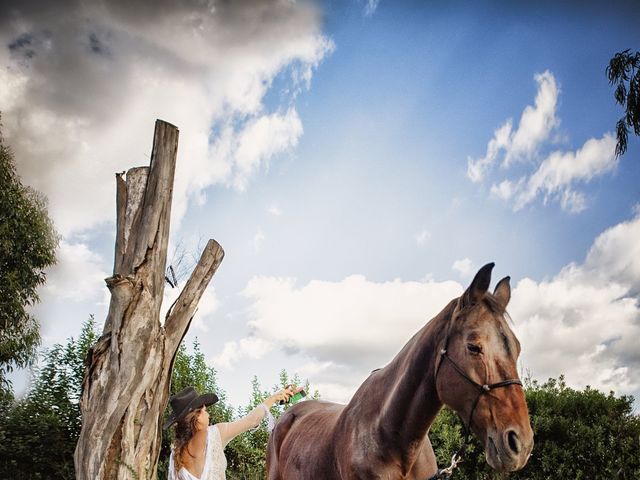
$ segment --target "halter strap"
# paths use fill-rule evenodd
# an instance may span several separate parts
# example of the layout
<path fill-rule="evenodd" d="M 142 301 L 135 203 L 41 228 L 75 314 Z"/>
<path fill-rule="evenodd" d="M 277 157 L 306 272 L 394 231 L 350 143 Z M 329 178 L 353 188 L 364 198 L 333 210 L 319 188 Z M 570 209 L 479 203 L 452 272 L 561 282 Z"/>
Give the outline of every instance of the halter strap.
<path fill-rule="evenodd" d="M 437 378 L 438 373 L 443 360 L 447 359 L 457 372 L 477 389 L 478 393 L 471 410 L 467 424 L 465 424 L 461 416 L 460 418 L 463 426 L 465 437 L 464 443 L 452 457 L 450 466 L 439 471 L 427 480 L 449 479 L 457 465 L 461 460 L 462 455 L 472 440 L 471 425 L 473 419 L 473 415 L 482 395 L 490 392 L 491 390 L 512 385 L 522 385 L 521 379 L 510 379 L 490 384 L 481 384 L 472 379 L 447 353 L 448 337 L 445 342 L 445 347 L 440 352 L 441 357 L 436 367 L 434 378 Z"/>
<path fill-rule="evenodd" d="M 481 384 L 472 379 L 457 363 L 453 361 L 444 348 L 441 352 L 442 357 L 447 359 L 458 373 L 464 378 L 477 388 L 482 393 L 486 393 L 494 389 L 507 386 L 514 384 L 523 385 L 519 379 L 510 379 L 498 382 L 491 384 Z M 437 371 L 436 374 L 437 377 Z"/>

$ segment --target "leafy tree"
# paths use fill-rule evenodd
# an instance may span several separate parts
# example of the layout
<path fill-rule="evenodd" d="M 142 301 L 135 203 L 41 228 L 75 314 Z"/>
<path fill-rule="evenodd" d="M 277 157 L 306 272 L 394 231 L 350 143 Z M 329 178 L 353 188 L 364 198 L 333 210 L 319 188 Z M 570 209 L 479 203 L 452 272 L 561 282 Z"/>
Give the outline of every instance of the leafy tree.
<path fill-rule="evenodd" d="M 55 250 L 59 240 L 47 212 L 47 202 L 43 195 L 22 183 L 16 172 L 14 159 L 11 151 L 3 142 L 0 131 L 0 213 L 0 277 L 0 388 L 9 389 L 10 383 L 5 375 L 16 367 L 25 367 L 31 365 L 36 356 L 36 350 L 40 341 L 38 321 L 27 311 L 27 307 L 38 301 L 37 287 L 41 286 L 46 280 L 44 269 L 55 263 Z"/>
<path fill-rule="evenodd" d="M 92 315 L 83 326 L 78 339 L 70 338 L 65 345 L 56 344 L 42 354 L 41 366 L 35 369 L 33 385 L 23 399 L 16 400 L 10 391 L 0 391 L 0 479 L 9 478 L 17 480 L 38 479 L 75 479 L 73 456 L 81 426 L 79 403 L 84 373 L 84 360 L 89 349 L 97 340 L 99 335 Z M 209 407 L 211 422 L 215 423 L 233 420 L 235 411 L 228 405 L 226 394 L 217 384 L 217 375 L 215 369 L 207 365 L 199 344 L 195 339 L 190 353 L 184 344 L 180 346 L 174 363 L 171 394 L 175 394 L 186 386 L 193 386 L 200 392 L 216 392 L 220 399 L 216 405 Z M 238 437 L 225 449 L 229 464 L 228 479 L 263 479 L 266 445 L 268 434 L 266 428 L 262 426 L 249 434 Z M 238 410 L 241 416 L 265 399 L 270 393 L 262 390 L 255 376 L 252 382 L 252 395 L 246 408 Z M 158 478 L 166 479 L 168 458 L 173 434 L 171 430 L 163 439 L 161 458 L 158 470 Z M 290 382 L 287 373 L 283 371 L 280 380 L 282 387 L 289 383 L 299 383 L 297 376 Z"/>
<path fill-rule="evenodd" d="M 532 457 L 522 471 L 513 473 L 509 478 L 535 480 L 554 478 L 593 479 L 640 479 L 640 419 L 632 410 L 633 398 L 603 393 L 588 387 L 581 391 L 568 388 L 561 377 L 542 384 L 529 380 L 524 382 L 536 443 Z M 25 479 L 74 479 L 73 453 L 80 429 L 80 414 L 78 403 L 84 370 L 84 359 L 88 350 L 98 337 L 93 316 L 85 324 L 77 340 L 70 338 L 66 345 L 55 345 L 43 354 L 42 366 L 36 370 L 34 384 L 25 398 L 16 401 L 10 393 L 0 391 L 0 478 Z M 228 421 L 236 416 L 226 400 L 225 392 L 218 387 L 215 369 L 207 365 L 199 345 L 195 340 L 191 353 L 182 345 L 174 362 L 172 394 L 191 384 L 202 392 L 215 390 L 221 401 L 209 409 L 212 422 Z M 236 438 L 226 449 L 229 480 L 255 480 L 264 478 L 265 456 L 268 433 L 264 424 L 251 432 Z M 444 409 L 433 424 L 430 434 L 439 465 L 446 466 L 463 441 L 460 422 L 452 411 Z M 475 441 L 469 446 L 453 478 L 460 480 L 503 478 L 487 467 L 481 445 Z M 258 380 L 254 376 L 251 396 L 247 405 L 238 410 L 237 416 L 244 415 L 271 393 L 262 389 Z M 283 370 L 274 391 L 291 383 L 301 384 L 297 376 L 291 377 Z M 158 478 L 165 479 L 170 436 L 163 445 L 164 457 L 158 471 Z M 287 409 L 286 405 L 274 410 L 276 418 Z M 318 398 L 317 390 L 311 397 Z"/>
<path fill-rule="evenodd" d="M 605 394 L 589 387 L 581 391 L 568 388 L 562 376 L 558 379 L 550 379 L 544 384 L 528 380 L 524 385 L 533 428 L 535 445 L 531 458 L 523 470 L 511 474 L 509 478 L 535 480 L 554 478 L 589 479 L 640 479 L 640 459 L 637 454 L 640 444 L 640 417 L 633 414 L 633 398 L 627 396 L 615 397 L 613 393 Z M 452 455 L 463 442 L 460 423 L 452 411 L 444 409 L 432 427 L 430 435 L 440 465 L 448 466 Z M 502 478 L 486 465 L 482 446 L 475 440 L 464 455 L 464 460 L 457 468 L 454 479 L 479 479 Z"/>
<path fill-rule="evenodd" d="M 640 52 L 631 53 L 629 48 L 614 55 L 606 69 L 606 75 L 611 85 L 616 85 L 614 96 L 617 103 L 621 105 L 625 108 L 625 115 L 619 119 L 616 125 L 616 129 L 617 143 L 615 152 L 617 156 L 623 155 L 627 149 L 627 145 L 629 129 L 632 128 L 635 135 L 640 135 Z"/>
<path fill-rule="evenodd" d="M 227 403 L 225 391 L 217 385 L 217 374 L 214 368 L 207 365 L 204 355 L 201 350 L 197 338 L 192 345 L 193 354 L 189 354 L 184 343 L 180 345 L 175 358 L 173 369 L 170 395 L 174 395 L 188 386 L 193 386 L 199 393 L 210 392 L 215 392 L 219 399 L 217 403 L 207 409 L 210 416 L 210 422 L 215 423 L 230 421 L 233 416 L 233 410 Z M 171 429 L 163 434 L 158 470 L 158 478 L 166 479 L 171 445 L 174 439 L 174 430 Z M 170 406 L 166 408 L 164 419 L 168 418 L 171 412 Z"/>
<path fill-rule="evenodd" d="M 228 480 L 260 480 L 266 477 L 266 452 L 269 435 L 266 419 L 257 428 L 235 438 L 229 445 L 227 449 L 228 469 L 227 476 Z M 273 386 L 272 391 L 262 390 L 258 379 L 254 376 L 252 380 L 252 391 L 249 404 L 239 410 L 239 416 L 245 415 L 266 399 L 272 392 L 286 387 L 291 384 L 301 385 L 301 381 L 296 373 L 292 378 L 284 369 L 280 372 L 279 383 Z M 271 410 L 276 421 L 291 405 L 287 404 Z M 318 399 L 320 395 L 317 390 L 309 398 Z M 310 392 L 308 380 L 304 386 L 306 392 Z"/>
<path fill-rule="evenodd" d="M 225 391 L 218 386 L 216 370 L 207 365 L 197 339 L 190 354 L 184 344 L 180 346 L 174 363 L 172 379 L 171 396 L 188 386 L 193 386 L 200 392 L 215 392 L 220 399 L 218 403 L 208 408 L 211 424 L 232 420 L 248 413 L 272 393 L 267 390 L 263 390 L 256 376 L 251 380 L 252 390 L 248 405 L 239 408 L 236 416 L 232 407 L 228 405 Z M 260 426 L 253 430 L 237 437 L 229 443 L 225 450 L 228 464 L 226 477 L 230 480 L 261 480 L 265 476 L 266 450 L 269 435 L 266 419 Z M 158 471 L 158 479 L 166 479 L 170 446 L 175 433 L 171 430 L 164 434 Z M 290 377 L 284 369 L 280 375 L 279 384 L 273 386 L 273 392 L 292 383 L 297 385 L 301 383 L 297 375 Z M 276 419 L 290 406 L 285 405 L 271 411 Z M 320 398 L 316 390 L 310 398 Z M 170 413 L 169 406 L 165 413 L 165 419 Z M 308 381 L 304 387 L 309 391 Z"/>
<path fill-rule="evenodd" d="M 637 453 L 640 446 L 640 417 L 633 414 L 633 397 L 627 396 L 616 397 L 612 391 L 607 394 L 588 387 L 581 391 L 568 388 L 562 375 L 558 380 L 552 379 L 541 385 L 533 380 L 527 391 L 527 402 L 529 406 L 536 442 L 530 464 L 518 478 L 529 478 L 538 479 L 547 478 L 630 479 L 640 478 L 640 458 Z"/>
<path fill-rule="evenodd" d="M 42 368 L 36 369 L 34 384 L 24 399 L 16 401 L 11 395 L 5 393 L 0 404 L 0 478 L 25 479 L 75 479 L 73 456 L 74 450 L 79 435 L 81 418 L 79 407 L 79 400 L 84 370 L 84 359 L 89 348 L 97 339 L 94 317 L 90 317 L 85 323 L 77 340 L 70 338 L 66 345 L 56 344 L 43 354 Z"/>

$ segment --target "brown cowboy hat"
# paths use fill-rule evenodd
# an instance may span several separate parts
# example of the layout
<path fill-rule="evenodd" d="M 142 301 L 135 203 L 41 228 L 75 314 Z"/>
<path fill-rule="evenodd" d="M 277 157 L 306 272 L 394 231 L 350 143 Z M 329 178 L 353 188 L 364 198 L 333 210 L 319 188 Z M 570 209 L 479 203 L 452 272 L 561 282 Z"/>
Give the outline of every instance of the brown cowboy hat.
<path fill-rule="evenodd" d="M 170 398 L 169 402 L 173 411 L 164 423 L 163 429 L 168 429 L 171 425 L 190 412 L 203 406 L 209 406 L 219 401 L 218 397 L 214 393 L 198 394 L 194 387 L 187 387 Z"/>

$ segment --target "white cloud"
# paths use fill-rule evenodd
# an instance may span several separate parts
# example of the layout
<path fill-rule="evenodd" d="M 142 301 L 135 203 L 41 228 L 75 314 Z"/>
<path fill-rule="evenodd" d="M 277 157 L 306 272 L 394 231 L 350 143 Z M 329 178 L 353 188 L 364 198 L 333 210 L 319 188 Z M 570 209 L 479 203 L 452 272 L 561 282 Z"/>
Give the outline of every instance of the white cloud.
<path fill-rule="evenodd" d="M 258 335 L 292 349 L 303 349 L 316 355 L 318 359 L 344 363 L 346 359 L 367 362 L 367 358 L 393 354 L 393 343 L 401 343 L 441 309 L 445 303 L 462 290 L 459 284 L 452 282 L 403 282 L 399 280 L 382 283 L 371 282 L 361 275 L 353 275 L 340 282 L 313 281 L 298 289 L 291 279 L 257 277 L 251 280 L 243 294 L 253 300 L 250 325 Z M 358 345 L 353 345 L 354 338 L 358 338 Z M 306 328 L 299 328 L 302 322 Z"/>
<path fill-rule="evenodd" d="M 617 165 L 617 158 L 615 154 L 616 139 L 610 134 L 606 134 L 600 139 L 589 139 L 577 152 L 554 152 L 546 158 L 522 186 L 522 190 L 516 195 L 515 210 L 519 209 L 530 203 L 539 195 L 543 196 L 545 203 L 550 199 L 559 196 L 564 209 L 568 211 L 581 211 L 585 205 L 585 200 L 582 194 L 572 190 L 572 186 L 577 183 L 586 183 L 597 177 L 614 169 Z"/>
<path fill-rule="evenodd" d="M 214 315 L 220 307 L 221 303 L 216 294 L 215 288 L 210 285 L 204 292 L 198 303 L 197 308 L 190 327 L 204 333 L 209 333 L 209 325 L 213 323 Z M 160 316 L 161 323 L 164 323 L 167 312 L 182 291 L 191 272 L 190 271 L 184 280 L 177 288 L 173 288 L 167 283 L 165 286 L 163 299 Z"/>
<path fill-rule="evenodd" d="M 269 213 L 271 215 L 278 217 L 282 215 L 282 211 L 278 206 L 274 204 L 267 208 L 267 213 Z"/>
<path fill-rule="evenodd" d="M 561 201 L 560 201 L 562 209 L 570 213 L 579 213 L 586 208 L 586 199 L 584 194 L 572 190 L 568 188 L 562 192 Z"/>
<path fill-rule="evenodd" d="M 467 176 L 474 182 L 482 181 L 488 170 L 493 166 L 500 155 L 504 152 L 503 166 L 507 167 L 515 161 L 526 160 L 533 158 L 542 144 L 548 140 L 553 129 L 559 125 L 559 121 L 556 116 L 557 99 L 560 91 L 552 72 L 546 71 L 534 76 L 538 89 L 534 106 L 528 105 L 522 112 L 517 130 L 513 130 L 512 119 L 508 120 L 494 132 L 493 138 L 489 141 L 485 156 L 479 159 L 468 158 Z"/>
<path fill-rule="evenodd" d="M 279 348 L 290 353 L 301 353 L 312 360 L 303 368 L 296 369 L 302 376 L 310 379 L 315 388 L 319 388 L 325 398 L 345 400 L 344 392 L 352 392 L 365 374 L 389 361 L 409 338 L 453 298 L 461 293 L 462 287 L 456 282 L 437 282 L 430 280 L 419 282 L 403 282 L 399 280 L 381 283 L 372 282 L 359 275 L 353 275 L 339 282 L 313 281 L 299 288 L 292 279 L 265 277 L 253 277 L 243 293 L 251 301 L 249 324 L 252 334 L 246 339 L 255 342 L 260 339 L 273 348 Z M 249 354 L 249 349 L 243 349 L 241 341 L 227 344 L 216 360 L 228 367 Z M 268 352 L 266 348 L 252 351 L 251 355 Z"/>
<path fill-rule="evenodd" d="M 364 10 L 364 14 L 366 17 L 370 17 L 374 14 L 377 9 L 380 2 L 380 0 L 365 0 L 366 4 Z"/>
<path fill-rule="evenodd" d="M 99 325 L 104 320 L 108 307 L 110 296 L 105 280 L 109 276 L 112 265 L 102 256 L 97 254 L 90 249 L 86 239 L 74 238 L 74 241 L 61 240 L 56 252 L 57 263 L 47 270 L 47 282 L 37 290 L 41 301 L 30 307 L 30 311 L 40 323 L 43 346 L 47 347 L 55 343 L 63 342 L 70 336 L 79 332 L 82 323 L 93 313 Z"/>
<path fill-rule="evenodd" d="M 346 385 L 343 383 L 325 383 L 317 382 L 312 384 L 312 388 L 320 392 L 322 400 L 336 402 L 346 404 L 353 395 L 355 391 L 353 385 Z M 366 377 L 363 377 L 362 380 L 363 382 Z"/>
<path fill-rule="evenodd" d="M 328 399 L 346 401 L 372 369 L 385 365 L 413 334 L 452 299 L 462 293 L 463 286 L 456 282 L 410 281 L 373 282 L 360 275 L 352 275 L 339 282 L 313 281 L 299 287 L 291 278 L 256 277 L 249 282 L 243 294 L 251 301 L 248 323 L 251 333 L 242 347 L 242 340 L 228 344 L 217 360 L 228 366 L 251 354 L 255 358 L 277 348 L 309 360 L 296 370 Z M 520 365 L 541 380 L 564 374 L 570 385 L 581 388 L 588 384 L 605 391 L 613 390 L 620 394 L 640 394 L 640 352 L 637 348 L 637 340 L 640 336 L 640 241 L 640 215 L 611 228 L 597 237 L 583 263 L 568 265 L 551 279 L 540 281 L 524 278 L 514 286 L 509 311 L 514 323 L 514 330 L 524 346 Z M 470 259 L 457 262 L 456 270 L 473 273 Z"/>
<path fill-rule="evenodd" d="M 640 291 L 640 229 L 640 216 L 620 224 L 602 233 L 594 242 L 583 264 L 569 264 L 551 280 L 537 282 L 526 278 L 518 282 L 513 292 L 510 312 L 515 321 L 515 330 L 523 344 L 522 365 L 531 371 L 535 378 L 544 379 L 564 374 L 570 384 L 580 387 L 590 385 L 604 391 L 614 390 L 619 394 L 640 394 L 640 354 L 636 342 L 640 335 L 640 312 L 638 295 Z"/>
<path fill-rule="evenodd" d="M 504 156 L 502 163 L 503 171 L 517 161 L 527 160 L 536 170 L 517 179 L 505 179 L 493 183 L 490 189 L 491 195 L 506 201 L 512 201 L 514 210 L 519 210 L 541 197 L 544 204 L 554 201 L 559 202 L 562 209 L 570 213 L 579 213 L 587 207 L 587 198 L 583 192 L 576 190 L 576 185 L 588 183 L 594 178 L 613 170 L 617 164 L 615 153 L 615 140 L 611 134 L 607 133 L 600 139 L 590 138 L 576 151 L 554 151 L 545 157 L 540 154 L 541 148 L 550 146 L 561 134 L 551 135 L 560 122 L 556 115 L 559 90 L 552 72 L 546 71 L 535 76 L 538 88 L 534 106 L 527 106 L 523 112 L 517 130 L 513 132 L 511 120 L 507 120 L 494 134 L 488 145 L 486 155 L 479 159 L 468 158 L 467 176 L 474 182 L 481 182 L 503 152 Z"/>
<path fill-rule="evenodd" d="M 226 342 L 221 353 L 212 359 L 212 365 L 217 368 L 224 367 L 229 368 L 233 368 L 233 364 L 242 358 L 259 359 L 272 350 L 272 345 L 268 342 L 260 338 L 250 338 L 242 338 L 239 342 L 234 341 Z"/>
<path fill-rule="evenodd" d="M 416 242 L 417 245 L 422 246 L 426 244 L 430 240 L 431 236 L 430 232 L 426 230 L 422 230 L 415 238 Z"/>
<path fill-rule="evenodd" d="M 509 120 L 494 132 L 494 137 L 488 142 L 487 151 L 484 157 L 476 160 L 468 156 L 468 160 L 467 176 L 474 182 L 479 182 L 483 180 L 487 170 L 493 166 L 500 151 L 508 148 L 511 142 L 512 128 L 512 121 Z"/>
<path fill-rule="evenodd" d="M 267 166 L 269 161 L 276 153 L 288 150 L 295 146 L 303 131 L 301 122 L 295 110 L 291 109 L 285 114 L 276 114 L 268 116 L 262 116 L 246 125 L 236 139 L 235 151 L 230 152 L 235 162 L 235 171 L 233 177 L 233 185 L 240 190 L 245 190 L 249 179 L 254 172 L 263 164 Z"/>
<path fill-rule="evenodd" d="M 23 180 L 48 195 L 50 210 L 59 231 L 67 235 L 113 219 L 114 172 L 149 163 L 153 123 L 159 117 L 180 127 L 180 140 L 174 194 L 173 226 L 183 215 L 188 200 L 203 201 L 202 191 L 215 182 L 246 189 L 251 177 L 279 153 L 296 146 L 303 128 L 293 103 L 299 89 L 308 86 L 313 70 L 334 46 L 321 32 L 321 14 L 310 2 L 252 1 L 248 0 L 214 5 L 160 2 L 132 5 L 116 0 L 83 4 L 61 10 L 55 4 L 33 0 L 4 6 L 14 14 L 0 17 L 0 41 L 10 47 L 0 50 L 0 92 L 4 137 L 13 148 Z M 290 73 L 290 96 L 271 112 L 266 111 L 264 97 L 276 75 Z"/>
<path fill-rule="evenodd" d="M 455 271 L 463 278 L 469 277 L 470 275 L 474 273 L 474 267 L 472 262 L 468 257 L 463 259 L 457 260 L 453 263 L 452 268 Z"/>
<path fill-rule="evenodd" d="M 109 275 L 105 260 L 99 255 L 91 251 L 85 243 L 70 243 L 64 240 L 60 242 L 56 252 L 57 262 L 47 273 L 47 281 L 42 290 L 44 295 L 55 297 L 59 300 L 69 300 L 75 302 L 92 301 L 99 301 L 104 295 L 106 288 L 105 280 Z"/>
<path fill-rule="evenodd" d="M 521 116 L 518 129 L 512 134 L 509 147 L 506 152 L 503 165 L 507 166 L 515 161 L 531 158 L 536 152 L 540 145 L 548 139 L 552 130 L 559 124 L 556 114 L 557 102 L 560 90 L 552 73 L 547 70 L 541 74 L 536 74 L 534 78 L 538 85 L 538 90 L 535 101 L 535 106 L 527 106 Z"/>
<path fill-rule="evenodd" d="M 513 196 L 515 187 L 513 183 L 509 180 L 505 180 L 497 184 L 492 185 L 490 192 L 494 196 L 499 198 L 503 200 L 508 200 Z"/>
<path fill-rule="evenodd" d="M 632 220 L 618 224 L 597 237 L 589 251 L 584 266 L 587 271 L 602 284 L 612 281 L 629 287 L 629 291 L 636 297 L 640 294 L 640 241 L 640 211 L 636 211 L 635 216 Z"/>
<path fill-rule="evenodd" d="M 209 326 L 213 321 L 214 314 L 217 312 L 220 306 L 220 302 L 216 295 L 214 287 L 208 287 L 203 294 L 198 304 L 196 312 L 192 321 L 192 327 L 205 333 L 209 332 Z"/>

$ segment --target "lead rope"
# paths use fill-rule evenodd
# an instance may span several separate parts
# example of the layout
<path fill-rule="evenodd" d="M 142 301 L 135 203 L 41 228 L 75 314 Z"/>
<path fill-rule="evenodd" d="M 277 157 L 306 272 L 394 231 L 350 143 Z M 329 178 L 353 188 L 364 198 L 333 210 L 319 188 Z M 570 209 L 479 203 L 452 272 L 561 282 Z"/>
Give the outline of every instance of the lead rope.
<path fill-rule="evenodd" d="M 465 439 L 463 443 L 456 452 L 452 455 L 449 467 L 437 470 L 437 473 L 427 479 L 428 480 L 445 480 L 450 479 L 454 471 L 462 461 L 462 455 L 466 452 L 467 446 L 471 443 L 473 438 L 470 429 L 470 423 L 475 409 L 479 401 L 480 396 L 485 392 L 481 391 L 476 398 L 473 408 L 472 408 L 468 424 L 469 428 L 468 429 L 461 417 L 459 417 L 463 427 Z"/>
<path fill-rule="evenodd" d="M 426 480 L 446 480 L 450 478 L 455 470 L 462 461 L 462 456 L 465 452 L 467 447 L 472 441 L 471 424 L 474 412 L 479 402 L 481 396 L 496 388 L 504 387 L 515 384 L 522 385 L 520 379 L 511 379 L 491 384 L 485 384 L 481 385 L 472 379 L 448 356 L 446 348 L 440 350 L 441 359 L 437 366 L 436 373 L 436 377 L 443 359 L 446 358 L 460 375 L 480 390 L 471 410 L 467 424 L 463 420 L 458 414 L 463 427 L 465 436 L 465 440 L 461 447 L 452 455 L 450 467 L 438 470 L 437 473 Z"/>

